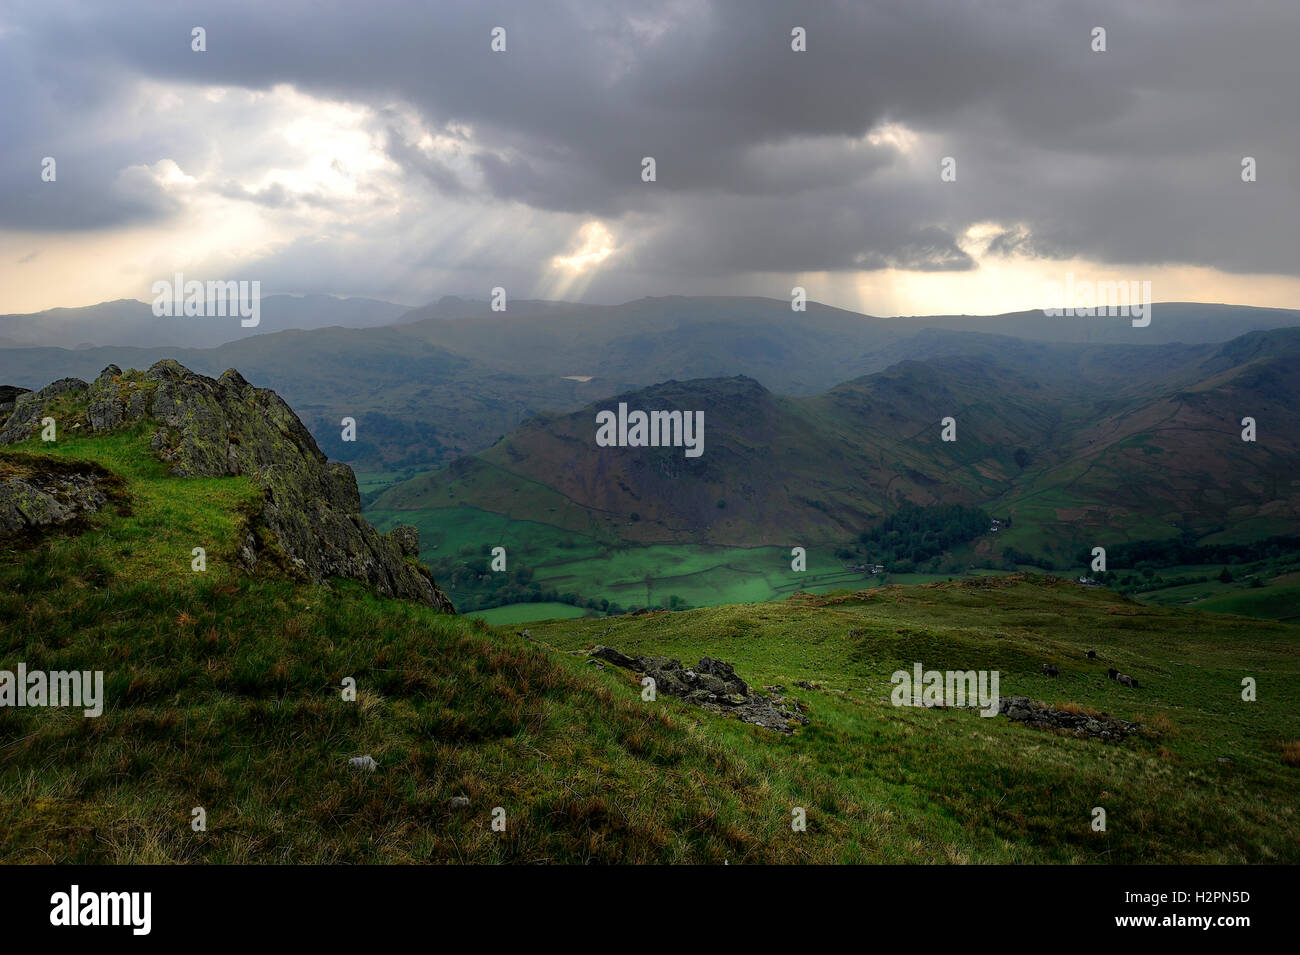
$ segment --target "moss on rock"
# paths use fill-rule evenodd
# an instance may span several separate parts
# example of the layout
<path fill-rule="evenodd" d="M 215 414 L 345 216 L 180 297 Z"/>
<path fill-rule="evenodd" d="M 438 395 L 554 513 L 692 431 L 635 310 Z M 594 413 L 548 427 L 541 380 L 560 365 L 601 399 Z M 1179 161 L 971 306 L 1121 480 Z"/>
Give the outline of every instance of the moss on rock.
<path fill-rule="evenodd" d="M 17 396 L 12 414 L 0 430 L 0 444 L 14 444 L 36 435 L 43 417 L 54 415 L 62 428 L 103 433 L 144 423 L 157 427 L 150 445 L 177 477 L 247 476 L 263 488 L 262 510 L 251 518 L 240 557 L 250 570 L 266 555 L 277 564 L 316 580 L 342 576 L 362 581 L 383 595 L 409 598 L 453 614 L 455 609 L 424 566 L 407 558 L 413 549 L 418 552 L 418 536 L 413 527 L 399 535 L 382 536 L 362 516 L 356 477 L 346 464 L 329 462 L 297 415 L 273 390 L 254 387 L 232 368 L 216 380 L 193 372 L 173 360 L 163 360 L 142 373 L 109 366 L 92 383 L 66 378 L 37 392 Z M 28 488 L 12 490 L 13 505 L 22 514 L 45 506 Z M 274 548 L 267 548 L 263 526 L 274 540 Z"/>

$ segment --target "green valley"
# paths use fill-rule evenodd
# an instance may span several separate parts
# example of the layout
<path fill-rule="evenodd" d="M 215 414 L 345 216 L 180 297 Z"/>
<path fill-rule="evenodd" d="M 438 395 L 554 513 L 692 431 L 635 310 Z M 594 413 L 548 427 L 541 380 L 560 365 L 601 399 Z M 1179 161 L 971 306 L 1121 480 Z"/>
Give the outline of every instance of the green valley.
<path fill-rule="evenodd" d="M 1143 607 L 1107 591 L 1026 576 L 816 595 L 800 591 L 781 601 L 534 625 L 527 640 L 500 614 L 501 628 L 375 595 L 355 582 L 301 583 L 269 565 L 250 576 L 234 559 L 252 489 L 245 478 L 178 478 L 160 469 L 139 430 L 5 450 L 0 465 L 27 474 L 47 456 L 95 463 L 121 480 L 121 497 L 83 527 L 5 546 L 0 562 L 0 654 L 53 670 L 100 660 L 107 671 L 107 707 L 99 720 L 35 708 L 0 710 L 0 855 L 7 860 L 98 863 L 515 861 L 520 862 L 1296 862 L 1300 836 L 1293 801 L 1300 729 L 1296 627 L 1184 610 Z M 664 699 L 646 704 L 630 675 L 594 669 L 583 651 L 599 642 L 630 652 L 723 656 L 753 683 L 795 692 L 811 723 L 788 737 Z M 965 711 L 897 709 L 889 703 L 889 674 L 918 660 L 929 666 L 1001 669 L 1004 690 L 1141 722 L 1144 734 L 1119 744 L 1072 738 Z M 198 538 L 209 542 L 210 571 L 192 573 L 188 545 Z M 1140 676 L 1140 691 L 1104 679 L 1107 664 Z M 1241 702 L 1239 683 L 1248 674 L 1261 684 L 1258 703 Z M 1106 833 L 1091 831 L 1089 814 L 1100 804 L 1110 813 Z M 347 768 L 357 754 L 373 755 L 378 768 L 364 775 Z M 486 823 L 498 805 L 512 822 L 504 837 Z M 664 567 L 692 571 L 689 555 L 665 553 Z M 1049 682 L 1038 672 L 1041 662 L 1059 662 L 1062 676 Z M 193 806 L 206 809 L 207 831 L 190 830 Z M 345 676 L 358 681 L 355 703 L 340 695 Z M 807 832 L 791 831 L 791 811 L 806 813 Z M 635 570 L 612 559 L 611 580 Z"/>
<path fill-rule="evenodd" d="M 1222 593 L 1159 593 L 1166 581 L 1219 573 L 1223 559 L 1208 556 L 1200 569 L 1175 570 L 1185 559 L 1146 560 L 1128 544 L 1184 538 L 1207 545 L 1224 539 L 1225 518 L 1243 543 L 1300 529 L 1300 433 L 1287 409 L 1300 402 L 1300 332 L 1281 330 L 1252 333 L 1210 350 L 1159 345 L 1146 353 L 1079 351 L 1071 355 L 989 336 L 938 336 L 942 353 L 927 361 L 908 361 L 811 397 L 782 397 L 745 377 L 663 383 L 593 404 L 581 412 L 534 416 L 486 451 L 388 487 L 371 498 L 368 514 L 383 527 L 407 521 L 421 527 L 427 559 L 471 607 L 556 600 L 597 613 L 647 607 L 671 608 L 779 598 L 793 589 L 937 579 L 1033 568 L 1074 576 L 1090 574 L 1088 552 L 1101 545 L 1116 554 L 1102 579 L 1161 602 L 1186 603 Z M 617 400 L 637 408 L 705 408 L 707 453 L 695 460 L 674 448 L 598 448 L 592 439 L 594 413 Z M 1300 563 L 1300 549 L 1289 545 L 1284 559 L 1247 593 L 1206 607 L 1231 606 L 1268 617 L 1295 617 L 1290 588 L 1271 582 Z M 954 508 L 990 518 L 984 530 L 972 525 L 959 538 L 924 530 L 898 544 L 877 535 L 908 508 L 933 515 Z M 1249 409 L 1269 426 L 1267 439 L 1241 441 L 1238 409 Z M 505 547 L 510 569 L 504 576 L 487 565 L 490 547 Z M 807 552 L 807 573 L 791 570 L 791 551 L 800 546 Z M 957 408 L 953 441 L 942 440 L 941 421 Z"/>

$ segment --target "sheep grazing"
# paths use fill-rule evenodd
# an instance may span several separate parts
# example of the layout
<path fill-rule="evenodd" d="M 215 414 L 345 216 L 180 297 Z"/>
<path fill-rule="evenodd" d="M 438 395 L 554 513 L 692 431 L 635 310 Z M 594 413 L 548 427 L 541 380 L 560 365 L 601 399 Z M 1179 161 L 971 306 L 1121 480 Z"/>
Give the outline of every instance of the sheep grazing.
<path fill-rule="evenodd" d="M 1084 656 L 1088 659 L 1096 659 L 1097 654 L 1095 650 L 1087 650 Z"/>
<path fill-rule="evenodd" d="M 1059 674 L 1059 669 L 1056 665 L 1050 664 L 1042 664 L 1042 672 L 1049 677 L 1057 677 Z"/>
<path fill-rule="evenodd" d="M 1123 685 L 1133 688 L 1138 688 L 1139 684 L 1134 678 L 1126 674 L 1120 673 L 1116 679 Z"/>
<path fill-rule="evenodd" d="M 1108 679 L 1117 680 L 1120 675 L 1118 670 L 1114 668 L 1110 668 L 1107 672 Z"/>

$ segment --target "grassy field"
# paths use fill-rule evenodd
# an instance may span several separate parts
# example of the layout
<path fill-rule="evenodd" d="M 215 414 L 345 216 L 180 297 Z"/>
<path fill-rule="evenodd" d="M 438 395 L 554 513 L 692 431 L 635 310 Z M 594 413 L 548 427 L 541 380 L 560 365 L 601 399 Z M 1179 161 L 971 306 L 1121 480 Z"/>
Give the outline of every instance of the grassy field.
<path fill-rule="evenodd" d="M 1238 588 L 1231 592 L 1201 599 L 1194 604 L 1198 609 L 1272 619 L 1293 623 L 1300 623 L 1300 587 L 1289 587 L 1273 586 L 1254 590 Z"/>
<path fill-rule="evenodd" d="M 1300 628 L 1221 615 L 1148 607 L 1066 582 L 1013 576 L 837 595 L 800 595 L 786 602 L 598 620 L 558 621 L 532 627 L 533 636 L 567 651 L 604 643 L 628 653 L 671 655 L 692 663 L 705 653 L 730 661 L 753 685 L 783 685 L 808 704 L 812 724 L 792 737 L 776 739 L 748 726 L 692 711 L 672 698 L 655 704 L 717 736 L 763 774 L 775 789 L 802 794 L 813 832 L 836 839 L 841 861 L 1219 863 L 1300 861 L 1300 826 L 1294 794 L 1300 781 L 1295 742 L 1300 733 Z M 1061 706 L 1075 705 L 1146 723 L 1151 734 L 1116 745 L 1058 735 L 965 711 L 897 709 L 889 702 L 890 674 L 920 661 L 928 669 L 999 669 L 1002 696 L 1023 694 Z M 613 690 L 635 700 L 640 688 L 621 670 L 601 674 Z M 1138 676 L 1141 689 L 1124 688 L 1104 676 L 1109 665 Z M 1241 701 L 1242 676 L 1259 680 L 1259 702 Z M 1091 810 L 1100 805 L 1109 815 L 1105 834 L 1090 830 Z M 1038 671 L 1043 662 L 1058 663 L 1062 676 L 1051 681 Z M 795 680 L 816 681 L 816 691 L 793 689 Z"/>
<path fill-rule="evenodd" d="M 84 536 L 83 545 L 108 559 L 115 571 L 126 579 L 187 581 L 191 576 L 192 549 L 205 548 L 209 579 L 226 580 L 234 572 L 227 558 L 236 550 L 237 533 L 248 514 L 259 506 L 260 494 L 246 478 L 194 478 L 178 483 L 149 449 L 150 432 L 144 427 L 126 433 L 47 443 L 28 441 L 0 459 L 39 461 L 47 456 L 63 460 L 92 460 L 124 479 L 130 488 L 129 503 L 119 511 L 118 520 L 98 526 Z"/>
<path fill-rule="evenodd" d="M 639 545 L 610 543 L 547 524 L 513 519 L 475 507 L 457 507 L 407 510 L 369 509 L 366 515 L 383 531 L 399 523 L 412 523 L 421 530 L 421 556 L 428 562 L 456 555 L 483 557 L 497 544 L 507 547 L 511 567 L 529 567 L 542 589 L 613 602 L 624 608 L 668 606 L 674 596 L 685 606 L 698 607 L 782 599 L 795 591 L 824 592 L 839 589 L 943 582 L 958 576 L 1001 575 L 1009 571 L 969 566 L 993 559 L 1003 546 L 1042 552 L 1041 527 L 1019 516 L 1013 528 L 954 549 L 944 562 L 968 568 L 962 573 L 900 573 L 869 576 L 846 570 L 829 545 L 807 549 L 807 573 L 791 572 L 789 550 L 776 547 L 739 548 L 682 544 Z M 1300 574 L 1284 573 L 1295 565 L 1293 554 L 1257 564 L 1258 570 L 1237 569 L 1238 579 L 1228 584 L 1216 580 L 1223 564 L 1159 568 L 1158 573 L 1168 580 L 1179 576 L 1211 578 L 1197 583 L 1139 591 L 1134 596 L 1141 602 L 1164 606 L 1180 606 L 1288 621 L 1300 621 Z M 503 623 L 546 619 L 540 605 L 521 604 L 499 619 Z M 1089 571 L 1065 560 L 1054 573 L 1072 579 Z M 1249 587 L 1249 576 L 1260 576 L 1261 587 Z M 1034 567 L 1018 565 L 1020 571 L 1035 571 Z M 1160 529 L 1144 526 L 1144 533 Z"/>
<path fill-rule="evenodd" d="M 95 461 L 122 478 L 122 496 L 83 530 L 0 547 L 0 669 L 105 671 L 106 706 L 98 719 L 71 709 L 0 707 L 0 862 L 120 862 L 652 862 L 1300 862 L 1300 826 L 1294 796 L 1300 777 L 1300 628 L 1275 622 L 1138 604 L 1110 592 L 1042 578 L 992 577 L 664 613 L 531 624 L 531 641 L 501 627 L 371 595 L 354 582 L 305 586 L 266 569 L 248 577 L 229 559 L 258 494 L 245 478 L 173 479 L 153 460 L 144 431 L 0 451 L 0 470 L 38 467 L 42 455 Z M 591 667 L 579 651 L 597 642 L 629 652 L 725 658 L 755 687 L 780 684 L 805 703 L 812 723 L 788 738 L 667 699 L 646 703 L 632 674 Z M 897 709 L 889 703 L 889 674 L 916 661 L 931 669 L 998 669 L 1003 696 L 1020 693 L 1144 722 L 1151 732 L 1118 745 L 1057 735 L 965 711 Z M 667 580 L 685 581 L 708 570 L 704 555 L 669 551 L 654 566 Z M 757 548 L 750 574 L 770 586 L 788 585 L 788 554 Z M 607 587 L 639 585 L 625 555 L 607 559 Z M 1104 679 L 1107 665 L 1137 676 L 1138 691 Z M 364 754 L 378 761 L 372 774 L 350 770 L 348 759 Z M 1258 703 L 1239 699 L 1244 676 L 1259 680 Z M 194 545 L 208 549 L 208 572 L 189 569 Z M 1105 834 L 1089 827 L 1096 805 L 1109 813 Z M 790 828 L 795 808 L 807 811 L 807 832 Z M 190 827 L 195 806 L 206 810 L 206 832 Z M 1058 681 L 1038 674 L 1043 661 L 1061 665 Z M 357 681 L 357 700 L 343 699 L 344 678 Z M 497 806 L 505 811 L 506 831 L 490 826 Z M 451 809 L 452 796 L 469 797 L 468 809 Z"/>
<path fill-rule="evenodd" d="M 296 584 L 268 572 L 249 578 L 228 561 L 255 493 L 245 478 L 175 479 L 154 461 L 143 432 L 0 452 L 0 470 L 29 468 L 43 453 L 98 462 L 123 478 L 125 495 L 82 533 L 0 545 L 0 670 L 103 670 L 106 700 L 103 716 L 86 719 L 78 709 L 0 707 L 0 863 L 672 862 L 775 861 L 807 856 L 784 822 L 787 800 L 723 747 L 665 712 L 648 713 L 554 655 L 482 623 L 375 596 L 347 580 L 327 587 Z M 201 543 L 209 553 L 207 573 L 192 572 L 190 550 Z M 374 773 L 350 770 L 349 757 L 373 755 Z M 207 831 L 190 828 L 195 806 L 206 810 Z M 490 827 L 495 806 L 507 813 L 504 833 Z M 355 702 L 341 696 L 344 677 L 357 680 Z M 469 809 L 451 810 L 450 798 L 469 797 Z"/>
<path fill-rule="evenodd" d="M 381 531 L 406 522 L 420 529 L 421 557 L 429 562 L 457 553 L 485 556 L 494 545 L 506 546 L 510 567 L 532 568 L 535 581 L 544 588 L 614 602 L 626 608 L 667 605 L 673 595 L 691 606 L 768 600 L 786 596 L 798 590 L 819 591 L 865 584 L 863 574 L 846 571 L 828 547 L 809 548 L 806 573 L 792 572 L 790 550 L 774 547 L 744 548 L 669 544 L 659 545 L 611 545 L 546 524 L 515 520 L 476 508 L 460 507 L 425 510 L 401 511 L 370 509 L 366 515 Z"/>
<path fill-rule="evenodd" d="M 692 606 L 761 601 L 788 595 L 798 590 L 821 590 L 863 583 L 863 574 L 845 571 L 825 547 L 807 552 L 807 572 L 792 572 L 790 552 L 779 548 L 733 548 L 686 545 L 650 545 L 642 547 L 607 548 L 597 555 L 585 559 L 539 565 L 536 579 L 549 586 L 609 598 L 625 606 L 666 606 L 673 595 Z"/>
<path fill-rule="evenodd" d="M 377 494 L 399 482 L 411 478 L 415 473 L 410 469 L 399 471 L 355 471 L 359 492 L 364 496 Z"/>
<path fill-rule="evenodd" d="M 1163 580 L 1131 594 L 1143 602 L 1163 606 L 1184 606 L 1206 611 L 1228 613 L 1294 623 L 1300 622 L 1300 572 L 1295 572 L 1296 555 L 1288 553 L 1276 558 L 1228 568 L 1234 579 L 1228 581 L 1220 580 L 1223 564 L 1189 565 L 1159 568 L 1158 573 Z M 1167 587 L 1164 582 L 1177 583 Z"/>
<path fill-rule="evenodd" d="M 469 619 L 480 619 L 489 624 L 497 626 L 525 623 L 541 620 L 568 619 L 584 616 L 586 611 L 573 605 L 555 602 L 539 602 L 532 603 L 521 603 L 486 609 L 465 614 Z"/>
<path fill-rule="evenodd" d="M 539 566 L 556 559 L 567 560 L 598 556 L 603 547 L 590 537 L 569 532 L 548 524 L 514 520 L 500 514 L 468 507 L 410 510 L 388 510 L 371 507 L 365 511 L 366 516 L 379 530 L 386 531 L 398 524 L 409 524 L 419 528 L 421 558 L 428 561 L 463 551 L 481 556 L 497 545 L 505 546 L 511 562 Z"/>

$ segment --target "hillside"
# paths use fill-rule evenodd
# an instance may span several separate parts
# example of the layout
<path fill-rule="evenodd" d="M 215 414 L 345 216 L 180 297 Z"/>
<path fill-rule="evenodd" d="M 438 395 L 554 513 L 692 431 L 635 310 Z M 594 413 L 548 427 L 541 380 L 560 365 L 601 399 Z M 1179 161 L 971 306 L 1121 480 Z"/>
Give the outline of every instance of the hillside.
<path fill-rule="evenodd" d="M 1289 412 L 1300 399 L 1300 332 L 1258 332 L 1213 348 L 1114 349 L 1113 356 L 1087 350 L 1042 360 L 1037 346 L 986 338 L 972 354 L 939 354 L 925 362 L 907 361 L 810 398 L 780 398 L 748 378 L 671 382 L 613 397 L 571 414 L 538 416 L 477 457 L 397 485 L 373 502 L 381 515 L 468 507 L 609 542 L 715 544 L 738 547 L 844 542 L 900 504 L 963 503 L 1018 517 L 1028 551 L 1069 559 L 1086 540 L 1168 536 L 1181 526 L 1207 533 L 1225 521 L 1278 534 L 1300 525 L 1300 431 Z M 642 409 L 703 409 L 707 451 L 695 459 L 674 448 L 601 448 L 594 443 L 596 412 L 619 403 Z M 1240 418 L 1253 415 L 1263 431 L 1255 444 L 1240 441 Z M 941 441 L 940 420 L 956 418 L 956 441 Z"/>
<path fill-rule="evenodd" d="M 473 507 L 602 539 L 644 543 L 691 542 L 743 547 L 843 542 L 900 502 L 976 502 L 994 496 L 1015 470 L 1013 455 L 1017 442 L 1036 446 L 1047 437 L 1056 420 L 1029 389 L 1013 395 L 1004 379 L 997 382 L 1000 400 L 992 402 L 994 376 L 975 362 L 962 362 L 946 373 L 920 363 L 906 363 L 862 383 L 838 388 L 823 400 L 780 398 L 749 378 L 671 382 L 619 396 L 571 415 L 534 417 L 487 452 L 393 487 L 374 502 L 374 510 L 399 512 L 440 507 Z M 594 413 L 618 402 L 640 409 L 704 409 L 705 452 L 688 459 L 680 448 L 600 448 L 594 442 Z M 941 442 L 938 421 L 961 408 L 964 441 Z"/>
<path fill-rule="evenodd" d="M 1293 410 L 1300 405 L 1300 337 L 1288 330 L 1253 333 L 1222 346 L 1197 365 L 1198 375 L 1141 402 L 1098 406 L 1104 413 L 1061 436 L 1058 453 L 1003 499 L 1007 509 L 1040 523 L 1054 521 L 1073 524 L 1072 544 L 1080 545 L 1102 534 L 1132 537 L 1168 537 L 1174 528 L 1189 528 L 1205 533 L 1230 528 L 1234 539 L 1245 540 L 1293 532 L 1300 523 L 1300 435 Z M 1254 418 L 1258 431 L 1256 442 L 1241 441 L 1242 418 Z"/>
<path fill-rule="evenodd" d="M 127 372 L 110 365 L 91 383 L 66 377 L 36 392 L 19 395 L 0 430 L 0 446 L 58 446 L 58 435 L 95 437 L 129 430 L 174 476 L 192 478 L 244 477 L 260 496 L 247 506 L 232 557 L 249 570 L 272 564 L 291 575 L 321 581 L 329 577 L 347 577 L 362 581 L 384 595 L 406 597 L 449 612 L 453 608 L 427 570 L 415 560 L 419 541 L 410 527 L 382 536 L 360 516 L 360 491 L 349 467 L 328 461 L 292 410 L 273 391 L 253 387 L 233 368 L 216 380 L 197 375 L 174 361 L 162 361 L 145 372 Z M 38 533 L 46 527 L 92 516 L 107 500 L 82 500 L 72 516 L 60 512 L 70 493 L 66 486 L 47 487 L 20 474 L 6 483 L 0 533 Z M 210 548 L 211 541 L 192 540 L 190 548 Z"/>
<path fill-rule="evenodd" d="M 294 523 L 266 511 L 317 506 L 284 493 L 318 461 L 288 406 L 229 372 L 214 382 L 167 362 L 145 373 L 108 370 L 91 384 L 67 380 L 17 399 L 0 453 L 0 489 L 26 521 L 0 538 L 0 659 L 33 671 L 103 670 L 103 715 L 87 719 L 77 709 L 0 706 L 0 861 L 97 863 L 666 862 L 1297 862 L 1300 840 L 1292 807 L 1299 733 L 1295 627 L 1139 605 L 1108 592 L 1045 578 L 1012 578 L 715 608 L 495 630 L 423 602 L 382 596 L 383 578 L 302 573 L 293 560 L 245 559 L 250 521 L 292 555 Z M 1143 728 L 1118 741 L 1056 733 L 969 711 L 902 709 L 889 705 L 889 673 L 919 660 L 927 667 L 999 668 L 1003 695 L 1030 694 L 1088 722 L 1105 712 Z M 783 734 L 671 698 L 644 702 L 636 674 L 604 663 L 622 653 L 718 658 L 709 668 L 785 701 L 795 731 Z M 33 409 L 66 422 L 54 443 L 26 434 Z M 1104 679 L 1107 665 L 1139 676 L 1141 690 Z M 1259 703 L 1238 701 L 1241 676 L 1259 679 Z M 1095 805 L 1110 813 L 1105 835 L 1089 828 Z M 717 386 L 756 397 L 755 383 L 732 379 Z M 190 548 L 206 544 L 207 568 L 195 572 Z M 328 549 L 332 533 L 322 525 L 308 543 Z M 1042 662 L 1061 664 L 1057 682 L 1037 673 Z M 33 509 L 34 488 L 59 506 Z M 598 660 L 586 653 L 596 643 L 616 648 Z M 490 825 L 498 807 L 506 813 L 504 833 Z M 367 756 L 375 769 L 352 769 L 348 760 Z M 790 826 L 802 808 L 807 831 Z M 206 829 L 191 826 L 202 807 Z M 355 701 L 341 691 L 354 678 Z"/>
<path fill-rule="evenodd" d="M 1125 377 L 1107 372 L 1135 360 L 1149 378 L 1146 358 L 1118 356 L 1161 354 L 1173 367 L 1251 330 L 1300 325 L 1300 311 L 1160 302 L 1151 325 L 1137 330 L 1124 319 L 1049 318 L 1037 312 L 992 316 L 873 317 L 810 302 L 806 312 L 792 313 L 788 299 L 684 297 L 648 298 L 609 307 L 511 299 L 507 312 L 491 312 L 485 303 L 450 299 L 404 313 L 381 327 L 321 328 L 314 325 L 361 323 L 335 299 L 314 318 L 298 314 L 311 300 L 268 295 L 266 316 L 256 335 L 210 348 L 172 346 L 197 343 L 199 334 L 226 335 L 231 326 L 192 318 L 176 335 L 146 313 L 145 331 L 103 347 L 74 349 L 83 342 L 103 341 L 102 335 L 87 333 L 55 338 L 66 347 L 0 348 L 0 382 L 34 388 L 63 375 L 91 378 L 104 366 L 145 367 L 168 357 L 211 377 L 232 366 L 272 386 L 293 405 L 327 454 L 364 470 L 382 472 L 429 468 L 484 450 L 535 413 L 575 411 L 594 401 L 668 380 L 748 376 L 777 395 L 814 396 L 850 379 L 883 371 L 901 361 L 1000 352 L 1031 362 L 1040 376 L 1059 371 L 1124 385 Z M 339 421 L 348 415 L 360 423 L 356 443 L 341 443 Z M 297 311 L 275 319 L 273 304 L 283 299 Z M 136 315 L 141 303 L 106 303 L 123 308 Z M 311 330 L 283 331 L 291 323 Z M 149 347 L 124 347 L 129 340 Z"/>
<path fill-rule="evenodd" d="M 1135 329 L 1127 318 L 1060 318 L 1033 311 L 987 316 L 876 317 L 809 301 L 806 312 L 792 312 L 789 299 L 669 296 L 642 299 L 612 306 L 539 307 L 549 303 L 512 302 L 506 312 L 492 313 L 485 302 L 457 311 L 415 309 L 403 317 L 403 331 L 462 355 L 472 355 L 505 371 L 526 375 L 543 368 L 555 374 L 595 374 L 618 383 L 646 384 L 667 380 L 747 375 L 780 394 L 814 395 L 848 379 L 879 371 L 901 358 L 922 356 L 889 354 L 904 341 L 926 331 L 992 334 L 1040 344 L 1147 346 L 1225 342 L 1253 330 L 1300 326 L 1300 311 L 1189 303 L 1156 303 L 1150 326 Z"/>
<path fill-rule="evenodd" d="M 1300 728 L 1299 627 L 1189 611 L 1146 607 L 1107 592 L 1051 578 L 1022 576 L 822 595 L 799 594 L 780 602 L 530 625 L 532 637 L 567 652 L 604 644 L 628 655 L 668 656 L 691 662 L 704 655 L 731 661 L 756 684 L 795 694 L 806 707 L 809 726 L 770 743 L 738 722 L 697 715 L 703 729 L 751 756 L 772 787 L 806 794 L 810 836 L 839 840 L 841 861 L 1192 863 L 1294 862 L 1300 855 L 1300 823 L 1293 809 L 1298 767 L 1293 741 Z M 971 710 L 910 708 L 891 705 L 891 674 L 918 664 L 933 670 L 998 670 L 1002 698 L 1025 696 L 1060 710 L 1139 722 L 1146 730 L 1119 743 L 1026 727 L 1001 716 L 986 718 Z M 639 687 L 629 671 L 607 666 L 601 675 L 612 691 L 633 698 Z M 1241 680 L 1254 675 L 1261 689 L 1258 702 L 1241 701 Z M 1137 677 L 1139 688 L 1124 687 L 1105 676 L 1111 666 Z M 1105 833 L 1089 829 L 1095 806 L 1108 814 Z M 1058 665 L 1060 677 L 1043 676 L 1043 664 Z M 669 700 L 670 710 L 690 712 L 684 704 Z"/>
<path fill-rule="evenodd" d="M 19 403 L 58 415 L 66 426 L 54 443 L 22 435 L 26 417 L 5 427 L 14 442 L 0 449 L 0 504 L 17 502 L 0 541 L 0 656 L 6 670 L 104 670 L 103 715 L 87 719 L 76 709 L 0 706 L 0 861 L 95 863 L 655 862 L 800 859 L 812 852 L 781 832 L 786 796 L 765 788 L 743 760 L 668 713 L 647 714 L 563 660 L 422 601 L 383 598 L 384 579 L 369 578 L 370 587 L 327 573 L 315 580 L 286 561 L 244 559 L 249 522 L 270 504 L 310 508 L 322 502 L 285 499 L 286 479 L 256 469 L 196 475 L 204 451 L 217 447 L 236 461 L 261 448 L 269 471 L 293 473 L 314 461 L 296 418 L 275 418 L 275 396 L 235 384 L 237 372 L 206 382 L 171 363 L 145 373 L 108 371 L 91 385 L 66 380 Z M 37 507 L 40 488 L 66 506 L 71 482 L 90 476 L 103 491 L 76 515 Z M 226 421 L 232 444 L 210 444 L 205 410 L 253 415 Z M 488 825 L 494 806 L 507 808 L 505 835 Z M 180 431 L 174 449 L 151 439 L 159 428 Z M 369 755 L 379 764 L 372 773 L 350 768 L 349 759 Z M 315 526 L 309 544 L 328 548 L 330 530 Z M 190 549 L 203 543 L 207 568 L 196 573 Z M 107 421 L 111 410 L 142 410 L 135 420 Z M 191 829 L 193 808 L 206 811 L 207 831 Z M 341 697 L 345 677 L 356 680 L 356 701 Z M 185 422 L 167 424 L 168 409 L 185 408 Z M 284 525 L 265 525 L 284 544 Z"/>
<path fill-rule="evenodd" d="M 341 298 L 318 295 L 268 295 L 260 297 L 257 325 L 245 327 L 231 314 L 218 318 L 182 318 L 154 316 L 151 303 L 125 299 L 77 308 L 55 308 L 36 313 L 0 315 L 0 344 L 7 346 L 34 346 L 81 349 L 98 346 L 206 348 L 249 337 L 291 329 L 311 329 L 339 326 L 354 328 L 370 328 L 394 322 L 409 311 L 407 306 L 365 298 Z"/>

